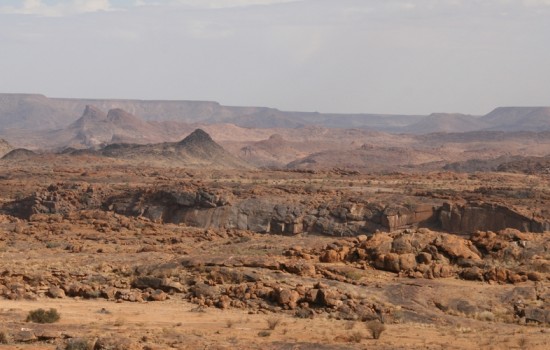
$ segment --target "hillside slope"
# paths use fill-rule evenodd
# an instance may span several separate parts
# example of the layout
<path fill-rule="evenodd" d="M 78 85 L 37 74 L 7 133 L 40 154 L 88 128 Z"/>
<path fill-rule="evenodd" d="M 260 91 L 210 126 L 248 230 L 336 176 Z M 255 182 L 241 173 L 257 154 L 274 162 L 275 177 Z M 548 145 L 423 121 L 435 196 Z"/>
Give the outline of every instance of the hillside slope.
<path fill-rule="evenodd" d="M 13 148 L 8 142 L 3 139 L 0 139 L 0 158 L 12 150 Z"/>
<path fill-rule="evenodd" d="M 110 157 L 129 160 L 152 162 L 162 162 L 184 166 L 194 167 L 199 166 L 205 166 L 213 168 L 251 168 L 253 167 L 231 154 L 213 140 L 207 133 L 200 129 L 197 129 L 178 143 L 164 143 L 140 145 L 134 144 L 112 144 L 105 147 L 99 151 L 99 155 Z"/>

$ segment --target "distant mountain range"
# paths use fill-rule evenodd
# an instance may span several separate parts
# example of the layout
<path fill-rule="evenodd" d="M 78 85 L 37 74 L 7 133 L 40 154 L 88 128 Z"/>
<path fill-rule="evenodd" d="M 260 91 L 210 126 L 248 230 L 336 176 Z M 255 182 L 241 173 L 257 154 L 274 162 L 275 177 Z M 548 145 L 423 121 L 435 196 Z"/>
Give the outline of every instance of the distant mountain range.
<path fill-rule="evenodd" d="M 261 107 L 227 107 L 214 102 L 57 99 L 38 95 L 0 94 L 0 157 L 5 156 L 4 160 L 33 160 L 37 156 L 58 153 L 65 155 L 90 155 L 132 161 L 160 162 L 190 166 L 206 166 L 240 168 L 252 166 L 261 167 L 303 169 L 349 168 L 365 171 L 408 171 L 412 169 L 471 171 L 481 170 L 520 169 L 526 172 L 547 171 L 547 159 L 550 154 L 550 107 L 501 107 L 484 116 L 436 113 L 427 116 L 385 115 L 366 114 L 358 115 L 287 112 Z"/>
<path fill-rule="evenodd" d="M 145 127 L 151 130 L 151 122 L 173 122 L 187 124 L 199 123 L 206 124 L 224 123 L 251 128 L 296 128 L 315 125 L 331 128 L 361 128 L 393 133 L 404 133 L 423 134 L 437 132 L 502 131 L 543 131 L 550 130 L 550 107 L 500 107 L 483 116 L 437 113 L 426 116 L 416 115 L 348 114 L 331 114 L 311 112 L 290 112 L 264 107 L 241 107 L 223 106 L 216 102 L 204 101 L 164 101 L 50 98 L 35 94 L 0 94 L 0 135 L 5 135 L 8 130 L 58 130 L 73 126 L 83 126 L 74 124 L 88 105 L 107 113 L 95 122 L 102 123 L 107 134 L 115 126 L 112 137 L 129 137 L 139 134 L 139 129 L 128 135 L 115 127 L 124 118 L 138 117 L 140 125 L 138 129 Z M 166 131 L 166 124 L 152 128 Z M 141 134 L 147 136 L 151 131 Z M 110 110 L 115 110 L 108 116 Z"/>

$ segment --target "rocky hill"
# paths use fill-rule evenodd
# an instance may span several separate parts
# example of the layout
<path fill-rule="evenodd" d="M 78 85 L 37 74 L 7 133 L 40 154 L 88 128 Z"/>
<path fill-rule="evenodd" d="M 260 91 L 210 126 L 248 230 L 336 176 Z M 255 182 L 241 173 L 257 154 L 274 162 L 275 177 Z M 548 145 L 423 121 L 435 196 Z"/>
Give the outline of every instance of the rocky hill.
<path fill-rule="evenodd" d="M 206 166 L 214 168 L 252 168 L 250 165 L 234 156 L 228 152 L 218 144 L 203 130 L 198 129 L 179 142 L 173 143 L 164 143 L 140 145 L 134 144 L 112 144 L 105 147 L 97 153 L 103 156 L 139 161 L 158 162 L 177 164 L 184 166 Z"/>
<path fill-rule="evenodd" d="M 32 158 L 32 157 L 37 156 L 37 153 L 33 152 L 33 151 L 22 148 L 16 148 L 18 149 L 14 149 L 7 153 L 3 156 L 0 159 L 5 160 L 20 160 Z"/>
<path fill-rule="evenodd" d="M 481 121 L 489 125 L 486 130 L 512 131 L 522 130 L 527 131 L 550 131 L 550 107 L 500 107 L 481 118 Z"/>
<path fill-rule="evenodd" d="M 147 122 L 132 114 L 118 108 L 109 110 L 106 114 L 103 110 L 91 105 L 87 105 L 81 117 L 65 128 L 41 134 L 42 140 L 38 141 L 45 148 L 96 148 L 113 143 L 134 143 L 138 144 L 155 143 L 172 140 L 175 136 L 179 137 L 190 129 L 186 124 L 174 122 L 164 125 L 168 122 Z"/>
<path fill-rule="evenodd" d="M 519 157 L 511 161 L 500 164 L 497 169 L 498 171 L 511 172 L 523 173 L 532 174 L 550 174 L 550 154 L 544 157 Z"/>
<path fill-rule="evenodd" d="M 337 150 L 327 150 L 309 155 L 309 156 L 299 159 L 288 164 L 286 168 L 293 169 L 310 170 L 336 168 L 351 169 L 370 172 L 389 171 L 394 171 L 406 169 L 423 164 L 441 160 L 440 156 L 436 151 L 422 150 L 396 146 L 388 147 L 382 147 L 366 144 L 356 149 L 343 153 Z"/>

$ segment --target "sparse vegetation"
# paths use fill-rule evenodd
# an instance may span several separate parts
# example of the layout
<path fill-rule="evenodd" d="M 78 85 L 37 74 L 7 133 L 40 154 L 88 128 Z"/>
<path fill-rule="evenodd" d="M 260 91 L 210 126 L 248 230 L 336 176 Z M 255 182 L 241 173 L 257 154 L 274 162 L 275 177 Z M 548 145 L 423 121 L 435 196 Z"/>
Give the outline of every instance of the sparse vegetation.
<path fill-rule="evenodd" d="M 364 336 L 362 332 L 357 331 L 350 333 L 349 338 L 350 342 L 359 343 L 364 339 Z"/>
<path fill-rule="evenodd" d="M 268 329 L 270 330 L 274 330 L 281 322 L 281 318 L 275 317 L 270 317 L 267 319 Z"/>
<path fill-rule="evenodd" d="M 367 330 L 368 329 L 371 333 L 373 339 L 379 339 L 381 335 L 386 329 L 385 325 L 379 321 L 377 320 L 373 320 L 366 323 Z"/>
<path fill-rule="evenodd" d="M 355 327 L 356 323 L 355 321 L 347 321 L 345 324 L 345 329 L 347 330 L 351 330 Z"/>
<path fill-rule="evenodd" d="M 26 322 L 43 323 L 54 323 L 60 320 L 60 315 L 56 309 L 52 308 L 47 311 L 43 309 L 39 308 L 39 309 L 29 311 Z"/>
<path fill-rule="evenodd" d="M 82 174 L 65 164 L 52 174 L 52 190 L 44 189 L 44 180 L 34 178 L 26 168 L 14 173 L 29 183 L 0 182 L 1 191 L 22 188 L 30 196 L 37 191 L 36 206 L 28 208 L 26 202 L 11 210 L 19 216 L 0 215 L 0 230 L 6 230 L 0 249 L 5 249 L 1 292 L 6 306 L 0 310 L 1 327 L 12 343 L 21 336 L 21 320 L 26 318 L 31 298 L 41 298 L 36 307 L 57 307 L 65 323 L 76 311 L 83 312 L 81 320 L 71 317 L 78 326 L 67 330 L 74 337 L 121 337 L 143 348 L 203 347 L 218 340 L 236 349 L 248 347 L 269 348 L 272 342 L 326 343 L 328 347 L 364 348 L 370 342 L 386 348 L 447 348 L 456 337 L 464 347 L 532 349 L 546 346 L 542 324 L 531 320 L 544 305 L 529 298 L 521 311 L 502 297 L 505 288 L 514 294 L 512 300 L 532 295 L 531 290 L 548 279 L 549 268 L 539 256 L 550 244 L 548 233 L 534 234 L 517 230 L 477 231 L 467 235 L 448 234 L 439 229 L 412 226 L 388 232 L 385 225 L 394 221 L 390 214 L 409 216 L 433 215 L 442 201 L 478 199 L 495 209 L 486 196 L 505 207 L 517 204 L 542 220 L 550 217 L 539 208 L 548 203 L 548 193 L 522 207 L 522 199 L 496 191 L 499 186 L 515 189 L 513 176 L 479 174 L 471 182 L 467 176 L 435 172 L 429 175 L 415 174 L 346 175 L 315 173 L 253 171 L 255 185 L 248 178 L 251 174 L 232 170 L 215 175 L 216 186 L 209 182 L 210 173 L 202 169 L 157 169 L 155 178 L 150 178 L 151 170 L 145 162 L 138 170 L 126 165 L 112 169 L 110 164 L 71 180 L 71 174 Z M 64 327 L 45 327 L 60 349 L 86 350 L 86 341 L 63 339 Z M 463 282 L 461 272 L 473 265 L 485 283 Z M 173 203 L 172 195 L 182 203 L 191 202 L 184 208 L 198 217 L 191 223 L 185 215 L 171 216 L 181 209 Z M 16 210 L 51 208 L 65 214 L 37 213 L 29 220 Z M 78 196 L 89 187 L 96 207 L 78 203 Z M 29 337 L 41 337 L 42 327 L 27 323 Z M 487 182 L 492 192 L 471 192 Z M 157 298 L 154 318 L 150 315 L 153 296 Z M 443 320 L 428 317 L 436 312 L 446 314 Z M 449 213 L 459 215 L 463 209 L 457 204 Z M 203 227 L 204 212 L 209 211 L 208 228 Z M 269 210 L 278 200 L 276 218 Z M 304 193 L 304 186 L 318 187 L 310 193 Z M 231 224 L 219 229 L 228 216 Z M 0 180 L 10 170 L 0 169 Z M 365 321 L 377 317 L 377 321 L 367 326 Z M 412 311 L 403 300 L 415 303 Z M 471 287 L 471 293 L 462 293 L 465 286 Z M 17 224 L 21 233 L 10 232 Z M 248 217 L 235 215 L 243 209 Z M 11 204 L 4 198 L 0 198 L 2 205 Z M 403 195 L 414 190 L 416 197 Z M 378 187 L 386 194 L 374 194 Z M 199 189 L 201 204 L 196 204 Z"/>
<path fill-rule="evenodd" d="M 492 312 L 488 311 L 483 311 L 478 314 L 477 315 L 477 319 L 483 321 L 491 322 L 495 320 L 495 316 Z"/>
<path fill-rule="evenodd" d="M 85 339 L 78 338 L 74 339 L 70 339 L 67 343 L 65 347 L 65 350 L 92 350 L 92 345 Z"/>
<path fill-rule="evenodd" d="M 298 318 L 310 318 L 313 316 L 313 312 L 310 310 L 306 308 L 301 308 L 297 310 L 296 309 L 295 316 Z"/>
<path fill-rule="evenodd" d="M 260 331 L 258 334 L 259 337 L 269 337 L 271 334 L 271 332 L 266 330 L 262 330 L 264 331 Z"/>
<path fill-rule="evenodd" d="M 5 331 L 0 331 L 0 344 L 9 344 L 10 340 L 8 333 Z"/>
<path fill-rule="evenodd" d="M 528 349 L 529 347 L 529 340 L 525 335 L 518 338 L 517 342 L 520 349 Z"/>
<path fill-rule="evenodd" d="M 353 281 L 357 281 L 361 279 L 363 277 L 363 273 L 360 270 L 351 268 L 350 269 L 346 269 L 344 272 L 344 276 L 349 279 Z"/>

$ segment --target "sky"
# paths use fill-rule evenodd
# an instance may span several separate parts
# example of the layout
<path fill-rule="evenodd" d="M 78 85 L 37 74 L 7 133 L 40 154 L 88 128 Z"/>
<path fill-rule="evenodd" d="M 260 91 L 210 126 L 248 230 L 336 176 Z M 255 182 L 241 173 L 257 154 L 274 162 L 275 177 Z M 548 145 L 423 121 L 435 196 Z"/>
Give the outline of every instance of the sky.
<path fill-rule="evenodd" d="M 176 100 L 211 100 L 226 105 L 274 107 L 283 110 L 352 113 L 425 114 L 435 112 L 455 112 L 482 115 L 499 106 L 550 106 L 550 0 L 214 0 L 0 0 L 0 93 L 40 93 L 50 97 L 147 99 Z"/>

